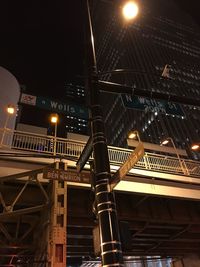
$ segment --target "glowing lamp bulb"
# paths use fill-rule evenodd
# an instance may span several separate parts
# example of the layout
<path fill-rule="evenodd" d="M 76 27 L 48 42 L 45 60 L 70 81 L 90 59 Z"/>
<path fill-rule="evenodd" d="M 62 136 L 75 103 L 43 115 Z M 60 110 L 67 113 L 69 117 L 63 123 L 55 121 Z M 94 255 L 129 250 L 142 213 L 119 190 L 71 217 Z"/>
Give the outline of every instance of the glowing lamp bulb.
<path fill-rule="evenodd" d="M 162 143 L 162 145 L 165 145 L 169 143 L 169 140 L 164 140 Z"/>
<path fill-rule="evenodd" d="M 135 3 L 131 1 L 130 1 L 124 5 L 123 10 L 123 14 L 126 20 L 130 20 L 136 17 L 138 13 L 139 9 L 138 10 L 138 5 Z"/>
<path fill-rule="evenodd" d="M 199 149 L 200 146 L 198 144 L 194 144 L 191 148 L 192 150 L 196 150 Z"/>
<path fill-rule="evenodd" d="M 9 114 L 13 114 L 15 110 L 14 107 L 10 106 L 8 106 L 7 109 L 7 111 Z"/>
<path fill-rule="evenodd" d="M 54 115 L 51 117 L 51 122 L 56 124 L 58 120 L 58 116 Z"/>
<path fill-rule="evenodd" d="M 128 137 L 130 139 L 135 139 L 137 135 L 137 134 L 133 132 L 129 134 Z"/>

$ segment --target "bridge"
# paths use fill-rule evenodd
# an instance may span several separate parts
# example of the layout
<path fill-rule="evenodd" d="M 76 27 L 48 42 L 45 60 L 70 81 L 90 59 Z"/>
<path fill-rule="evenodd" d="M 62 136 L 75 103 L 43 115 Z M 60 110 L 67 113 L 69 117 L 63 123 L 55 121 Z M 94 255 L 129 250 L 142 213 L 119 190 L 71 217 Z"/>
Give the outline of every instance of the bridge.
<path fill-rule="evenodd" d="M 81 176 L 76 171 L 76 163 L 86 143 L 75 140 L 69 140 L 61 138 L 56 138 L 56 153 L 54 153 L 54 137 L 16 131 L 6 130 L 0 151 L 0 266 L 13 266 L 27 264 L 31 266 L 44 266 L 45 262 L 50 260 L 48 253 L 49 231 L 51 227 L 50 218 L 52 214 L 52 208 L 57 221 L 62 220 L 67 226 L 67 237 L 66 248 L 68 261 L 84 257 L 89 258 L 95 258 L 93 239 L 93 230 L 95 226 L 92 204 L 94 200 L 94 196 L 91 190 L 91 186 L 89 164 L 86 165 Z M 125 222 L 130 231 L 131 237 L 131 247 L 123 247 L 125 259 L 138 256 L 142 259 L 148 256 L 166 258 L 171 257 L 175 259 L 194 254 L 199 254 L 200 244 L 200 215 L 199 211 L 200 187 L 200 162 L 158 154 L 145 152 L 144 156 L 140 159 L 125 177 L 118 182 L 114 188 L 116 199 L 119 222 Z M 108 146 L 111 171 L 114 174 L 119 167 L 129 156 L 133 150 Z M 67 173 L 66 181 L 55 180 L 53 176 L 46 176 L 47 172 L 54 173 L 55 168 Z M 61 192 L 59 196 L 55 193 L 52 198 L 52 191 Z M 66 206 L 60 198 L 66 200 Z M 60 218 L 62 213 L 66 219 Z M 6 129 L 1 129 L 1 133 Z"/>

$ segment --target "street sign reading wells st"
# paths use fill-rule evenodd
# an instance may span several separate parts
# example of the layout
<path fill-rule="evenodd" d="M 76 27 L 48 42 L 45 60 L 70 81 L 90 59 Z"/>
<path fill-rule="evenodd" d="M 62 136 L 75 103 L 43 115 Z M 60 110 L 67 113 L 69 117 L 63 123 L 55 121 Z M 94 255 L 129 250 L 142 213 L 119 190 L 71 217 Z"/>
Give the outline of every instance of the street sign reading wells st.
<path fill-rule="evenodd" d="M 158 112 L 166 114 L 178 116 L 182 116 L 184 117 L 185 115 L 180 105 L 176 103 L 172 102 L 169 102 L 165 100 L 158 100 L 150 98 L 137 96 L 126 95 L 122 94 L 121 96 L 124 107 L 132 109 L 136 109 L 148 112 Z"/>
<path fill-rule="evenodd" d="M 70 102 L 64 102 L 51 99 L 44 97 L 39 96 L 35 96 L 27 94 L 22 93 L 20 100 L 20 102 L 26 104 L 38 107 L 44 109 L 50 110 L 54 112 L 63 113 L 67 115 L 69 115 L 79 117 L 84 119 L 88 119 L 88 110 L 84 107 L 80 105 L 75 104 Z"/>

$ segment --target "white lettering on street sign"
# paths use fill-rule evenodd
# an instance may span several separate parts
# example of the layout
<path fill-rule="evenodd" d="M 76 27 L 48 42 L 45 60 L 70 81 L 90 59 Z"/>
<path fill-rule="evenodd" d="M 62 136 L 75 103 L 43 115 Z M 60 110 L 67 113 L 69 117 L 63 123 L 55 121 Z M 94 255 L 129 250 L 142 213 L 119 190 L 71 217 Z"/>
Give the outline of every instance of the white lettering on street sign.
<path fill-rule="evenodd" d="M 66 181 L 70 182 L 85 183 L 90 183 L 90 174 L 85 172 L 79 173 L 77 173 L 77 171 L 68 170 L 66 171 L 60 169 L 56 169 L 50 168 L 51 169 L 44 170 L 43 177 L 46 179 L 53 180 Z"/>

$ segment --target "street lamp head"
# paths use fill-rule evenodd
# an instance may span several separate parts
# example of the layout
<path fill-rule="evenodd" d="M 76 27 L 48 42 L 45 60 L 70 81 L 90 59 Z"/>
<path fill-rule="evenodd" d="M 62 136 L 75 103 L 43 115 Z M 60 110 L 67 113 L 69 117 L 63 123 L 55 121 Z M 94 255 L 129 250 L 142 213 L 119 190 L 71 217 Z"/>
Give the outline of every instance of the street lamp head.
<path fill-rule="evenodd" d="M 14 114 L 15 110 L 14 106 L 10 105 L 8 105 L 7 108 L 7 112 L 10 114 Z"/>
<path fill-rule="evenodd" d="M 57 124 L 58 120 L 58 114 L 52 114 L 51 117 L 51 123 Z"/>
<path fill-rule="evenodd" d="M 141 141 L 140 138 L 139 132 L 136 130 L 131 130 L 128 134 L 128 139 L 136 139 L 140 142 Z"/>
<path fill-rule="evenodd" d="M 163 146 L 161 145 L 166 145 L 170 142 L 174 147 L 175 145 L 173 139 L 170 137 L 165 138 L 163 141 L 161 141 L 160 145 Z"/>
<path fill-rule="evenodd" d="M 133 1 L 130 1 L 126 3 L 123 7 L 122 12 L 124 17 L 127 21 L 130 20 L 134 19 L 137 15 L 139 11 L 138 5 Z"/>
<path fill-rule="evenodd" d="M 191 149 L 197 151 L 195 150 L 199 150 L 200 146 L 200 144 L 193 144 L 191 147 Z"/>
<path fill-rule="evenodd" d="M 166 139 L 162 141 L 161 144 L 162 145 L 167 145 L 169 143 L 169 139 Z"/>
<path fill-rule="evenodd" d="M 137 135 L 135 131 L 131 131 L 128 135 L 128 138 L 131 139 L 136 139 Z"/>

